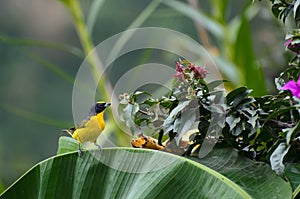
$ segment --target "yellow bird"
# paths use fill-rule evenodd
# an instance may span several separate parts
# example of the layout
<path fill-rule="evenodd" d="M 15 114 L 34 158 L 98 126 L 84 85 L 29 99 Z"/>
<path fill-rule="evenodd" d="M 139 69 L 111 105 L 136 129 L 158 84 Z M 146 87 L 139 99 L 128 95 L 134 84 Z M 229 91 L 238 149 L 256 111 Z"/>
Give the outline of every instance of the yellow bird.
<path fill-rule="evenodd" d="M 96 102 L 91 108 L 90 112 L 87 118 L 80 123 L 80 124 L 75 127 L 71 128 L 67 130 L 62 130 L 68 133 L 75 139 L 78 141 L 78 154 L 81 158 L 82 154 L 82 151 L 80 145 L 81 143 L 88 142 L 92 142 L 97 146 L 101 153 L 103 153 L 101 146 L 96 143 L 96 141 L 98 137 L 104 129 L 105 128 L 104 113 L 107 107 L 108 107 L 112 104 L 105 102 Z"/>

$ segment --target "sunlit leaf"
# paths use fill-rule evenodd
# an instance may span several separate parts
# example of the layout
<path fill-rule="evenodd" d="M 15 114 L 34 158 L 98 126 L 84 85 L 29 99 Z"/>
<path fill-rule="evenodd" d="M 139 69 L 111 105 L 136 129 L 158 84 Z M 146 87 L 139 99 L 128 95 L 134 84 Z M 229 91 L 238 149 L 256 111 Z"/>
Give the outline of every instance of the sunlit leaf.
<path fill-rule="evenodd" d="M 179 102 L 178 106 L 175 107 L 177 108 L 174 108 L 166 119 L 163 124 L 163 127 L 164 133 L 167 133 L 172 130 L 174 122 L 179 113 L 191 102 L 187 100 L 188 101 L 185 101 Z"/>
<path fill-rule="evenodd" d="M 285 167 L 283 163 L 284 156 L 288 153 L 290 146 L 285 143 L 280 143 L 272 154 L 270 158 L 270 163 L 273 171 L 274 170 L 277 174 L 281 175 L 283 174 Z"/>
<path fill-rule="evenodd" d="M 85 152 L 82 158 L 78 157 L 76 152 L 53 157 L 38 164 L 30 170 L 0 196 L 2 198 L 17 198 L 21 195 L 23 199 L 32 198 L 72 198 L 172 198 L 176 199 L 195 198 L 251 198 L 245 190 L 222 175 L 207 167 L 182 157 L 163 152 L 150 150 L 122 148 L 104 149 L 103 155 L 99 155 L 99 151 L 95 151 Z"/>
<path fill-rule="evenodd" d="M 62 154 L 70 152 L 77 151 L 78 147 L 78 142 L 74 139 L 70 137 L 62 136 L 59 138 L 58 145 L 57 155 Z"/>
<path fill-rule="evenodd" d="M 293 140 L 297 134 L 298 132 L 299 134 L 300 128 L 300 120 L 295 127 L 291 128 L 284 129 L 284 131 L 287 131 L 286 138 L 286 144 L 289 145 L 291 140 Z"/>
<path fill-rule="evenodd" d="M 132 133 L 135 133 L 137 129 L 137 126 L 134 121 L 135 117 L 136 112 L 137 113 L 139 109 L 139 105 L 136 103 L 132 104 L 122 105 L 120 103 L 119 108 L 119 112 L 120 120 L 124 122 L 125 122 L 126 126 L 130 129 Z"/>
<path fill-rule="evenodd" d="M 182 137 L 192 126 L 196 121 L 196 111 L 199 111 L 197 110 L 191 110 L 189 109 L 181 113 L 180 120 L 181 121 L 179 126 L 178 129 L 175 130 L 175 127 L 173 131 L 177 133 L 176 140 L 177 138 L 177 144 L 179 144 L 179 142 Z"/>

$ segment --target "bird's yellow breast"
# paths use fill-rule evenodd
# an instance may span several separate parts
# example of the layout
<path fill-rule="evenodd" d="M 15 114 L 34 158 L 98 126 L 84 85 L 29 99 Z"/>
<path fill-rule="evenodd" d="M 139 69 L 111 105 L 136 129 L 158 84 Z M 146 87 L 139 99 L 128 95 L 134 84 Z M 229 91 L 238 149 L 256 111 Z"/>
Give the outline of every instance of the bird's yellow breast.
<path fill-rule="evenodd" d="M 93 116 L 91 116 L 84 126 L 85 127 L 76 129 L 72 136 L 75 139 L 80 143 L 91 141 L 89 142 L 95 142 L 100 134 L 104 130 L 105 126 L 103 115 L 103 112 Z"/>
<path fill-rule="evenodd" d="M 100 112 L 102 113 L 97 114 L 97 117 L 96 115 L 98 122 L 98 123 L 101 129 L 103 130 L 105 127 L 104 116 L 104 112 Z"/>

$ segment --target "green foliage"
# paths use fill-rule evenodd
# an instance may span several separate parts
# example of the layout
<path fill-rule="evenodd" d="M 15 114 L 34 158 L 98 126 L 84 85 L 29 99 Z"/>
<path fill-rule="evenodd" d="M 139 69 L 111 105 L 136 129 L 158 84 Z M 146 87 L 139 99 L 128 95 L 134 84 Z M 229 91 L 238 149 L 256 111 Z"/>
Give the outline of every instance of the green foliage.
<path fill-rule="evenodd" d="M 132 118 L 129 123 L 137 129 L 131 133 L 142 132 L 147 127 L 152 130 L 152 134 L 158 133 L 158 143 L 162 143 L 163 135 L 167 135 L 170 141 L 166 143 L 166 148 L 170 148 L 171 143 L 174 138 L 178 148 L 184 146 L 184 136 L 194 125 L 198 123 L 198 129 L 191 134 L 189 134 L 188 143 L 185 147 L 183 155 L 190 157 L 198 154 L 195 152 L 201 150 L 205 140 L 213 138 L 218 140 L 218 144 L 224 149 L 229 146 L 236 148 L 241 154 L 251 159 L 268 163 L 277 174 L 284 175 L 285 167 L 290 164 L 300 163 L 299 155 L 300 151 L 300 108 L 300 101 L 291 97 L 289 92 L 282 91 L 275 95 L 270 95 L 259 97 L 250 96 L 252 90 L 242 87 L 236 89 L 226 94 L 216 86 L 224 82 L 219 80 L 207 84 L 200 76 L 195 76 L 195 72 L 191 69 L 195 66 L 186 60 L 180 59 L 176 64 L 176 74 L 173 76 L 178 80 L 174 82 L 172 90 L 167 96 L 163 96 L 159 99 L 153 99 L 148 92 L 141 101 L 140 95 L 146 94 L 141 91 L 129 94 L 124 94 L 121 103 L 122 107 L 121 112 L 123 120 L 127 125 L 129 122 L 125 118 Z M 127 111 L 125 107 L 136 107 L 135 111 Z M 289 69 L 284 74 L 295 75 Z M 214 119 L 216 113 L 220 116 Z M 216 132 L 216 129 L 220 129 L 220 133 Z M 169 102 L 163 104 L 160 102 Z M 280 79 L 284 82 L 281 76 Z"/>
<path fill-rule="evenodd" d="M 226 18 L 229 1 L 211 1 L 212 13 L 202 11 L 184 2 L 171 0 L 163 1 L 157 1 L 151 2 L 127 28 L 139 28 L 162 3 L 190 18 L 208 30 L 220 49 L 220 56 L 215 57 L 222 71 L 235 86 L 242 84 L 248 86 L 235 89 L 227 95 L 217 87 L 227 81 L 219 80 L 207 83 L 201 78 L 195 77 L 196 72 L 189 69 L 192 64 L 181 59 L 181 64 L 187 67 L 181 74 L 185 82 L 175 82 L 171 93 L 158 99 L 151 98 L 151 94 L 144 92 L 137 92 L 123 95 L 119 109 L 122 119 L 134 134 L 148 128 L 154 133 L 160 134 L 159 144 L 165 136 L 176 140 L 177 145 L 181 144 L 187 131 L 196 123 L 198 132 L 190 134 L 185 156 L 204 164 L 219 172 L 231 180 L 222 177 L 218 174 L 194 163 L 184 160 L 184 164 L 174 164 L 181 167 L 177 170 L 164 170 L 149 176 L 138 173 L 130 174 L 118 172 L 96 161 L 87 153 L 83 160 L 78 158 L 75 153 L 56 157 L 41 163 L 30 171 L 5 193 L 2 197 L 18 194 L 20 189 L 29 195 L 39 193 L 51 196 L 64 193 L 68 196 L 78 192 L 84 195 L 87 188 L 93 196 L 97 196 L 96 188 L 102 187 L 109 196 L 114 197 L 132 190 L 138 190 L 132 193 L 154 198 L 161 190 L 161 196 L 174 194 L 174 187 L 179 187 L 186 190 L 180 198 L 191 197 L 189 193 L 199 197 L 204 193 L 212 193 L 214 198 L 227 192 L 229 197 L 240 196 L 258 198 L 291 197 L 291 190 L 287 183 L 271 172 L 268 166 L 239 156 L 234 163 L 220 169 L 218 161 L 225 162 L 233 158 L 227 154 L 236 156 L 237 152 L 252 159 L 269 163 L 277 173 L 287 177 L 292 186 L 295 196 L 299 193 L 300 187 L 298 178 L 299 172 L 299 101 L 287 91 L 271 96 L 254 97 L 250 96 L 251 92 L 256 96 L 260 96 L 266 93 L 265 84 L 260 66 L 256 59 L 252 44 L 249 21 L 258 11 L 254 6 L 248 3 L 242 13 L 227 21 Z M 86 26 L 78 1 L 61 0 L 68 8 L 73 19 L 86 55 L 92 50 L 93 46 L 91 38 L 93 27 L 103 1 L 93 1 L 92 9 L 87 18 Z M 296 81 L 299 75 L 299 35 L 297 31 L 287 35 L 286 39 L 292 42 L 286 47 L 297 54 L 290 64 L 290 68 L 282 73 L 276 81 L 279 90 L 290 78 Z M 215 140 L 219 139 L 217 145 L 221 149 L 213 152 L 206 159 L 193 158 L 197 149 L 210 134 L 210 125 L 215 125 L 223 129 L 222 134 L 212 135 Z M 299 0 L 291 1 L 273 1 L 273 11 L 274 15 L 285 22 L 289 14 L 293 12 L 295 21 L 299 25 Z M 33 45 L 47 47 L 70 52 L 78 57 L 82 57 L 82 52 L 75 48 L 63 45 L 15 39 L 1 36 L 0 42 L 21 45 Z M 129 159 L 137 165 L 128 164 L 123 166 L 134 169 L 147 164 L 146 154 L 154 154 L 155 164 L 164 164 L 156 160 L 160 152 L 124 149 L 118 150 L 112 149 L 107 151 L 112 159 L 118 161 L 116 154 L 126 151 L 132 151 L 146 155 L 140 160 L 131 155 Z M 32 54 L 27 53 L 31 59 L 42 65 L 67 81 L 72 82 L 73 78 L 55 65 Z M 59 141 L 58 155 L 70 151 L 76 151 L 77 143 L 70 138 L 62 137 Z M 18 110 L 20 116 L 36 121 L 58 126 L 66 126 L 66 124 Z M 73 187 L 72 181 L 77 171 L 87 175 L 84 180 L 86 186 Z M 209 173 L 208 184 L 212 187 L 195 186 L 199 176 Z M 215 113 L 226 114 L 225 119 L 213 124 L 212 117 Z M 66 182 L 57 180 L 63 174 L 70 174 L 71 181 Z M 105 97 L 109 98 L 110 91 L 102 86 L 102 92 Z M 167 189 L 156 185 L 159 180 L 171 187 Z M 121 182 L 130 183 L 124 189 Z M 112 49 L 121 48 L 118 42 Z M 236 148 L 227 150 L 228 145 Z M 174 174 L 179 174 L 177 178 L 173 179 Z M 197 172 L 188 172 L 196 168 Z M 198 172 L 200 166 L 204 171 Z M 89 61 L 95 65 L 94 59 Z M 47 187 L 48 183 L 54 187 Z M 187 182 L 186 175 L 190 176 Z M 250 169 L 255 170 L 249 174 Z M 217 178 L 217 183 L 212 183 Z M 265 183 L 265 178 L 270 181 Z"/>
<path fill-rule="evenodd" d="M 104 154 L 100 155 L 99 151 L 85 151 L 82 158 L 78 157 L 77 152 L 74 152 L 74 147 L 68 138 L 64 138 L 59 141 L 59 148 L 64 150 L 64 154 L 46 160 L 38 164 L 29 171 L 23 176 L 12 186 L 3 193 L 0 198 L 11 198 L 18 197 L 21 192 L 23 198 L 53 198 L 64 196 L 64 198 L 78 198 L 82 197 L 87 198 L 177 198 L 198 198 L 207 197 L 212 198 L 217 197 L 240 198 L 272 198 L 276 197 L 285 198 L 291 198 L 292 193 L 291 188 L 288 183 L 272 172 L 268 166 L 262 163 L 256 163 L 239 156 L 236 151 L 231 148 L 214 150 L 207 158 L 202 160 L 191 157 L 191 160 L 178 156 L 158 151 L 126 148 L 116 148 L 104 149 Z M 173 192 L 176 188 L 186 191 L 178 192 Z M 275 191 L 269 191 L 271 186 Z"/>
<path fill-rule="evenodd" d="M 272 11 L 275 17 L 283 21 L 281 22 L 285 23 L 288 16 L 292 14 L 296 25 L 298 26 L 296 27 L 300 27 L 300 17 L 299 19 L 300 13 L 300 8 L 299 10 L 300 1 L 298 0 L 287 0 L 289 1 L 281 0 L 276 1 L 274 0 L 270 0 L 273 5 L 272 6 Z"/>

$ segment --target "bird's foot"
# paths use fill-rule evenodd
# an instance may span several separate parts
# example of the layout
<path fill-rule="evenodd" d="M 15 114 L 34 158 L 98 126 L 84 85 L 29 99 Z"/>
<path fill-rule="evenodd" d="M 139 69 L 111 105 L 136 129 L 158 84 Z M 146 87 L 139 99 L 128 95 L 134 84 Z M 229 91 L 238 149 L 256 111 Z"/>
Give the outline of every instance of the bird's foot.
<path fill-rule="evenodd" d="M 78 146 L 78 156 L 81 158 L 83 155 L 83 153 L 80 147 L 80 143 Z"/>
<path fill-rule="evenodd" d="M 101 146 L 95 142 L 94 141 L 95 147 L 96 145 L 99 150 L 101 154 L 103 154 L 103 150 Z"/>

